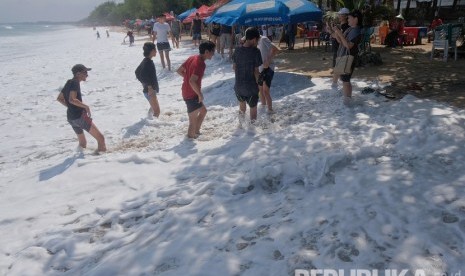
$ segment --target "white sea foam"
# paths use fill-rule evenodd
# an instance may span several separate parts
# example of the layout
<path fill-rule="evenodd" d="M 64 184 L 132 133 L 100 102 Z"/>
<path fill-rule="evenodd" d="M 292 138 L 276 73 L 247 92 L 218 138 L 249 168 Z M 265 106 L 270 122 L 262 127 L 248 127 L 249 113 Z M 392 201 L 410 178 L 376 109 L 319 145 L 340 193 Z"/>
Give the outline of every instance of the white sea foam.
<path fill-rule="evenodd" d="M 142 40 L 137 40 L 134 48 L 122 43 L 124 34 L 111 33 L 110 38 L 97 39 L 93 30 L 88 28 L 71 28 L 29 36 L 7 37 L 0 41 L 13 47 L 0 47 L 0 125 L 1 129 L 0 180 L 0 274 L 7 275 L 126 275 L 294 275 L 294 269 L 423 269 L 430 273 L 456 273 L 463 268 L 465 229 L 465 112 L 436 102 L 408 96 L 399 101 L 390 101 L 381 96 L 359 94 L 361 87 L 374 85 L 368 80 L 356 79 L 353 108 L 346 108 L 328 79 L 313 79 L 277 70 L 272 86 L 276 113 L 270 117 L 260 108 L 258 124 L 250 125 L 247 120 L 239 129 L 231 64 L 218 58 L 208 61 L 203 84 L 208 113 L 199 140 L 185 139 L 188 122 L 185 105 L 181 98 L 181 78 L 174 72 L 196 49 L 183 37 L 183 48 L 170 51 L 173 71 L 162 70 L 158 55 L 155 60 L 159 78 L 161 115 L 159 119 L 146 119 L 148 106 L 133 72 L 142 58 Z M 55 100 L 59 89 L 71 75 L 70 68 L 78 62 L 93 68 L 87 82 L 81 84 L 84 102 L 90 105 L 94 122 L 105 135 L 109 152 L 96 156 L 92 154 L 96 142 L 88 135 L 88 150 L 76 151 L 77 140 L 66 120 L 65 109 Z"/>

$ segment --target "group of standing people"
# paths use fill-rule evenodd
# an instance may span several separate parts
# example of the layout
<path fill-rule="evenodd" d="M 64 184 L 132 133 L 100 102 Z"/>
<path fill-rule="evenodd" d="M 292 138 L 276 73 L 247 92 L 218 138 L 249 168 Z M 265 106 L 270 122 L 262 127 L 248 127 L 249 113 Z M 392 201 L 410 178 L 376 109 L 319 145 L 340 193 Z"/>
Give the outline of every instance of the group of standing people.
<path fill-rule="evenodd" d="M 269 113 L 273 113 L 272 101 L 270 89 L 274 74 L 274 57 L 279 51 L 266 35 L 261 35 L 257 28 L 251 27 L 246 30 L 241 44 L 231 54 L 235 76 L 234 92 L 239 104 L 239 110 L 240 120 L 245 117 L 247 106 L 249 107 L 250 120 L 253 124 L 257 118 L 257 106 L 260 99 L 262 105 L 267 107 Z M 194 139 L 201 135 L 201 127 L 207 112 L 201 85 L 206 66 L 205 61 L 213 57 L 217 46 L 213 41 L 199 42 L 199 54 L 190 57 L 175 71 L 183 78 L 182 95 L 186 105 L 189 121 L 187 136 Z M 64 87 L 60 92 L 57 100 L 67 108 L 67 119 L 77 136 L 80 147 L 85 148 L 87 143 L 83 131 L 84 130 L 91 134 L 98 142 L 98 152 L 106 151 L 105 139 L 93 122 L 91 116 L 90 107 L 83 102 L 79 83 L 86 80 L 91 69 L 81 64 L 77 64 L 72 68 L 73 78 L 67 81 Z M 166 58 L 168 69 L 172 69 L 169 57 L 170 46 L 168 40 L 171 30 L 164 15 L 158 18 L 158 22 L 153 25 L 153 42 L 146 42 L 143 47 L 143 59 L 135 71 L 137 79 L 141 82 L 143 89 L 143 94 L 149 103 L 151 115 L 157 118 L 160 114 L 160 107 L 157 97 L 159 86 L 155 66 L 152 59 L 159 51 L 161 59 L 162 67 L 165 68 L 164 56 Z M 361 25 L 363 20 L 362 13 L 357 10 L 350 12 L 345 8 L 339 11 L 339 25 L 327 23 L 327 27 L 333 39 L 333 49 L 335 54 L 333 58 L 333 66 L 335 66 L 337 57 L 348 55 L 358 56 L 358 46 L 361 41 Z M 350 82 L 355 63 L 352 64 L 350 73 L 333 76 L 333 88 L 337 88 L 337 82 L 340 77 L 343 85 L 344 104 L 350 104 L 352 93 L 352 87 Z M 216 25 L 212 33 L 217 37 Z M 202 38 L 197 36 L 193 36 L 194 41 Z M 193 24 L 192 31 L 198 31 Z M 153 44 L 156 39 L 158 44 Z"/>

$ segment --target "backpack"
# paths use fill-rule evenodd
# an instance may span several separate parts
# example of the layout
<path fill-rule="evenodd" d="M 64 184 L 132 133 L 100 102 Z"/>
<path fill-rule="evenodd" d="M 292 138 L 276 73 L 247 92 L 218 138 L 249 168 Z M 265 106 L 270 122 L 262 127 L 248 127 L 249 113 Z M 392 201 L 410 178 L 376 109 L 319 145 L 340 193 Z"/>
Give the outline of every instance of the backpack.
<path fill-rule="evenodd" d="M 142 73 L 142 64 L 143 63 L 139 64 L 140 65 L 136 68 L 135 73 L 136 78 L 142 83 L 144 83 L 143 81 L 141 71 Z"/>

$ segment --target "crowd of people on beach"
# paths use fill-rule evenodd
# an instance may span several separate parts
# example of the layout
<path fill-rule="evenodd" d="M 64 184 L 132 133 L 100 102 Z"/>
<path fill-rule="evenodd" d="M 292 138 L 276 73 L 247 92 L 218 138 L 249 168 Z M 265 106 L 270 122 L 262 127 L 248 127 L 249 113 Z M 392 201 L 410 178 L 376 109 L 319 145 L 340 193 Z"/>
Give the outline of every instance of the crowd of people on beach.
<path fill-rule="evenodd" d="M 192 23 L 190 30 L 194 44 L 199 49 L 199 53 L 188 58 L 176 71 L 183 78 L 182 89 L 182 97 L 186 105 L 189 121 L 187 133 L 187 138 L 194 139 L 201 135 L 201 127 L 207 112 L 202 91 L 202 80 L 206 67 L 205 61 L 211 59 L 217 51 L 224 59 L 225 49 L 229 49 L 228 58 L 232 63 L 235 74 L 234 91 L 239 104 L 239 120 L 243 122 L 248 105 L 251 124 L 257 120 L 257 106 L 260 101 L 270 115 L 274 113 L 270 89 L 275 69 L 274 58 L 279 52 L 279 48 L 272 42 L 274 34 L 266 26 L 262 28 L 252 27 L 237 32 L 233 27 L 214 23 L 210 24 L 208 41 L 202 41 L 202 35 L 203 23 L 197 14 Z M 169 54 L 171 50 L 170 37 L 174 47 L 178 48 L 182 26 L 180 22 L 176 20 L 170 24 L 166 21 L 166 17 L 163 13 L 152 26 L 151 41 L 145 42 L 143 46 L 143 59 L 135 71 L 136 78 L 141 82 L 144 96 L 150 104 L 149 115 L 158 118 L 160 114 L 160 106 L 157 96 L 159 92 L 159 87 L 155 65 L 152 59 L 159 53 L 162 68 L 171 71 L 171 64 Z M 87 143 L 83 130 L 85 130 L 97 140 L 98 145 L 97 152 L 106 152 L 105 138 L 92 121 L 90 107 L 83 102 L 79 83 L 86 80 L 91 69 L 81 64 L 76 64 L 71 70 L 74 77 L 66 82 L 57 99 L 62 104 L 67 107 L 67 119 L 77 136 L 80 147 L 85 148 Z M 351 12 L 343 7 L 339 12 L 339 24 L 328 23 L 326 27 L 333 39 L 333 67 L 337 65 L 338 58 L 348 55 L 357 56 L 361 35 L 362 13 L 357 10 Z M 351 78 L 355 63 L 351 63 L 349 72 L 338 75 L 334 74 L 332 87 L 337 90 L 338 78 L 343 82 L 344 105 L 350 105 L 352 93 Z M 129 37 L 131 46 L 134 42 L 134 34 L 129 30 L 125 38 Z"/>

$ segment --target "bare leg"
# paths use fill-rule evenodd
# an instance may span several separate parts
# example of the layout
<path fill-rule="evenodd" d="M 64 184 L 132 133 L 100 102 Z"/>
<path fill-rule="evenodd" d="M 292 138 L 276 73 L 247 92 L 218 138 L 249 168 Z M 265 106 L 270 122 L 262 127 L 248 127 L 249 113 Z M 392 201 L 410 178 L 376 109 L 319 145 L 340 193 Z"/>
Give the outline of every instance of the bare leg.
<path fill-rule="evenodd" d="M 266 101 L 263 91 L 264 87 L 263 89 L 263 86 L 259 86 L 259 97 L 262 105 L 265 106 L 267 104 Z"/>
<path fill-rule="evenodd" d="M 156 96 L 155 94 L 153 95 L 149 95 L 149 103 L 153 111 L 153 115 L 158 118 L 160 114 L 160 109 L 158 101 Z"/>
<path fill-rule="evenodd" d="M 84 133 L 80 133 L 82 134 L 77 134 L 79 145 L 82 148 L 86 148 L 87 143 Z"/>
<path fill-rule="evenodd" d="M 102 134 L 95 125 L 96 124 L 92 123 L 89 133 L 90 134 L 96 139 L 98 144 L 98 149 L 96 149 L 100 152 L 105 152 L 106 150 L 105 140 L 103 135 Z"/>
<path fill-rule="evenodd" d="M 199 109 L 197 117 L 197 122 L 195 130 L 195 134 L 198 135 L 200 134 L 200 130 L 204 119 L 207 113 L 207 110 L 205 106 L 203 106 Z"/>
<path fill-rule="evenodd" d="M 345 97 L 349 97 L 349 99 L 352 95 L 352 87 L 351 82 L 343 82 L 343 92 Z"/>
<path fill-rule="evenodd" d="M 241 114 L 245 114 L 246 110 L 246 103 L 247 102 L 243 101 L 239 103 L 239 109 Z"/>
<path fill-rule="evenodd" d="M 203 122 L 203 118 L 205 117 L 206 111 L 205 107 L 202 107 L 205 109 L 205 113 L 202 118 L 202 115 L 201 117 L 202 110 L 200 109 L 195 110 L 188 114 L 189 120 L 188 132 L 187 134 L 188 138 L 192 138 L 193 139 L 197 138 L 198 133 L 202 122 L 198 122 L 200 118 Z"/>
<path fill-rule="evenodd" d="M 268 107 L 268 111 L 273 111 L 272 106 L 272 100 L 270 92 L 270 86 L 269 88 L 265 82 L 264 81 L 262 88 L 262 92 L 261 96 L 264 96 L 264 101 L 265 99 L 266 104 Z"/>
<path fill-rule="evenodd" d="M 257 117 L 257 108 L 256 106 L 252 108 L 250 108 L 250 119 L 252 123 L 256 121 Z"/>
<path fill-rule="evenodd" d="M 169 72 L 170 70 L 171 72 L 171 66 L 169 54 L 169 51 L 164 52 L 166 53 L 166 60 Z"/>
<path fill-rule="evenodd" d="M 165 67 L 164 52 L 165 51 L 159 51 L 160 58 L 163 70 Z"/>

